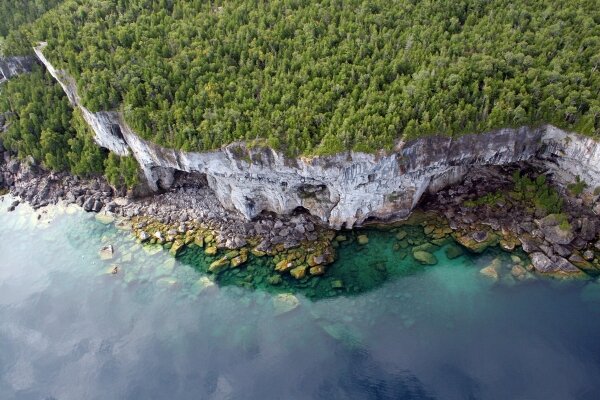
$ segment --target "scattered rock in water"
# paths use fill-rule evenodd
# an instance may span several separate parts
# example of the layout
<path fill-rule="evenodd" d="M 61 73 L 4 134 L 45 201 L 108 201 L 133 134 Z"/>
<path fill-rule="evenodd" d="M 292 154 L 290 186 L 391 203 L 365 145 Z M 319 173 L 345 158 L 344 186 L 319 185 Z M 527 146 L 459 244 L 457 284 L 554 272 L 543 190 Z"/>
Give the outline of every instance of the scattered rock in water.
<path fill-rule="evenodd" d="M 191 289 L 194 294 L 198 295 L 202 294 L 206 294 L 216 292 L 218 288 L 216 284 L 209 278 L 205 276 L 200 278 L 193 284 Z"/>
<path fill-rule="evenodd" d="M 584 259 L 588 261 L 593 261 L 593 260 L 595 256 L 593 251 L 588 249 L 589 250 L 584 251 L 583 256 Z"/>
<path fill-rule="evenodd" d="M 291 276 L 298 280 L 303 279 L 306 275 L 306 271 L 308 267 L 307 265 L 301 265 L 290 270 L 290 272 Z"/>
<path fill-rule="evenodd" d="M 171 255 L 175 256 L 179 255 L 185 246 L 185 244 L 183 241 L 177 240 L 172 244 L 172 245 L 169 251 Z"/>
<path fill-rule="evenodd" d="M 451 260 L 459 257 L 463 255 L 465 253 L 464 252 L 461 247 L 454 245 L 449 245 L 445 250 L 445 254 L 447 258 Z"/>
<path fill-rule="evenodd" d="M 501 261 L 500 258 L 496 257 L 489 265 L 484 268 L 480 269 L 480 273 L 487 277 L 497 280 L 499 277 L 499 270 L 501 265 Z"/>
<path fill-rule="evenodd" d="M 282 273 L 285 272 L 290 271 L 293 267 L 294 264 L 290 261 L 286 259 L 285 259 L 278 262 L 275 267 L 275 270 Z"/>
<path fill-rule="evenodd" d="M 278 274 L 276 274 L 269 276 L 267 279 L 267 283 L 274 286 L 280 285 L 283 281 L 282 277 Z"/>
<path fill-rule="evenodd" d="M 331 283 L 331 287 L 334 289 L 340 289 L 344 288 L 344 284 L 343 281 L 338 279 L 339 280 L 333 280 Z"/>
<path fill-rule="evenodd" d="M 114 255 L 114 249 L 112 245 L 106 245 L 101 248 L 99 252 L 100 259 L 104 261 L 112 259 Z"/>
<path fill-rule="evenodd" d="M 212 256 L 216 255 L 218 250 L 216 246 L 210 246 L 205 249 L 205 254 L 211 256 Z"/>
<path fill-rule="evenodd" d="M 592 263 L 591 263 L 583 257 L 577 253 L 573 253 L 569 258 L 569 261 L 578 268 L 587 271 L 589 271 L 593 272 L 597 270 Z"/>
<path fill-rule="evenodd" d="M 519 243 L 518 242 L 516 238 L 504 238 L 499 241 L 499 246 L 504 250 L 510 252 L 514 251 L 514 250 Z"/>
<path fill-rule="evenodd" d="M 335 239 L 338 242 L 343 242 L 347 241 L 347 236 L 343 235 L 337 235 Z"/>
<path fill-rule="evenodd" d="M 469 234 L 465 234 L 461 235 L 455 234 L 455 238 L 456 242 L 471 251 L 475 253 L 481 253 L 489 247 L 497 245 L 499 241 L 499 237 L 495 234 L 490 232 L 484 231 L 476 231 Z"/>
<path fill-rule="evenodd" d="M 276 317 L 290 312 L 297 308 L 300 304 L 299 299 L 294 295 L 290 293 L 281 293 L 283 294 L 278 294 L 273 297 L 273 304 Z"/>
<path fill-rule="evenodd" d="M 309 271 L 310 275 L 315 276 L 319 276 L 324 274 L 326 270 L 325 271 L 325 267 L 321 265 L 317 265 L 317 266 L 310 267 Z"/>
<path fill-rule="evenodd" d="M 396 233 L 395 238 L 400 241 L 401 241 L 406 238 L 406 237 L 408 234 L 406 231 L 402 230 L 401 230 Z"/>
<path fill-rule="evenodd" d="M 583 272 L 571 263 L 562 257 L 556 256 L 552 260 L 547 256 L 540 252 L 536 252 L 529 255 L 533 266 L 537 272 L 548 274 L 575 275 L 581 274 Z"/>
<path fill-rule="evenodd" d="M 413 252 L 413 256 L 416 260 L 422 264 L 427 265 L 436 265 L 438 261 L 436 257 L 432 254 L 426 251 L 420 250 Z"/>
<path fill-rule="evenodd" d="M 225 256 L 211 263 L 208 270 L 212 273 L 218 273 L 228 268 L 229 264 L 229 259 Z"/>
<path fill-rule="evenodd" d="M 511 275 L 515 278 L 519 280 L 525 279 L 527 276 L 527 271 L 523 266 L 516 264 L 511 268 Z"/>
<path fill-rule="evenodd" d="M 110 214 L 106 213 L 98 213 L 95 215 L 95 219 L 101 223 L 105 225 L 107 225 L 113 223 L 115 220 L 114 216 Z"/>
<path fill-rule="evenodd" d="M 115 266 L 112 266 L 111 274 L 114 275 L 115 275 L 119 272 L 119 268 L 118 265 L 113 265 Z"/>
<path fill-rule="evenodd" d="M 247 251 L 231 259 L 231 265 L 234 269 L 235 268 L 245 263 L 248 259 Z"/>
<path fill-rule="evenodd" d="M 150 239 L 150 235 L 146 232 L 144 231 L 140 231 L 138 235 L 139 240 L 142 242 L 144 242 Z"/>
<path fill-rule="evenodd" d="M 365 245 L 369 243 L 369 239 L 368 236 L 363 234 L 364 235 L 360 235 L 357 237 L 357 241 L 359 245 Z"/>

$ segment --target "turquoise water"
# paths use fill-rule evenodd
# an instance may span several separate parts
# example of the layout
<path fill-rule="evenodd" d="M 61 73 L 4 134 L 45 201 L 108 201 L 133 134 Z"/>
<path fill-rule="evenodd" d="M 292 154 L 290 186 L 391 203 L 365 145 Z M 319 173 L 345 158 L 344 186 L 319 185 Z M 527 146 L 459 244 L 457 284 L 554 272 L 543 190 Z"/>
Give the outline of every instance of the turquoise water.
<path fill-rule="evenodd" d="M 434 252 L 440 261 L 437 266 L 420 267 L 394 247 L 394 234 L 368 230 L 369 245 L 343 244 L 338 248 L 339 259 L 320 283 L 286 281 L 275 287 L 261 282 L 260 262 L 251 262 L 254 273 L 240 272 L 214 284 L 204 272 L 199 257 L 189 254 L 176 261 L 159 247 L 141 247 L 127 232 L 74 209 L 56 211 L 37 220 L 37 215 L 22 205 L 13 213 L 6 213 L 6 200 L 0 208 L 0 399 L 526 399 L 595 399 L 600 390 L 600 283 L 593 281 L 560 282 L 548 279 L 514 280 L 505 272 L 497 282 L 478 272 L 498 256 L 504 272 L 510 270 L 509 256 L 499 251 L 447 260 L 443 246 Z M 101 261 L 97 251 L 109 242 L 117 249 L 114 260 Z M 289 292 L 294 294 L 299 306 L 287 313 L 281 299 L 291 302 Z M 343 288 L 332 288 L 332 280 L 343 280 Z M 118 274 L 112 275 L 113 264 L 119 265 Z"/>

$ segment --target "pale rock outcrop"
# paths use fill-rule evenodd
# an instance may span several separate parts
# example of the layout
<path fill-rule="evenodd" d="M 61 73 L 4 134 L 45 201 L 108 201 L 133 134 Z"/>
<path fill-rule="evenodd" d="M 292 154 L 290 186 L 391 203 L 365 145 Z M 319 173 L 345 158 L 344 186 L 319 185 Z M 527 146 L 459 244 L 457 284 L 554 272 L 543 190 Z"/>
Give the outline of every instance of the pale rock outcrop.
<path fill-rule="evenodd" d="M 18 75 L 25 73 L 30 72 L 36 62 L 36 58 L 32 56 L 12 56 L 10 57 L 0 57 L 0 84 Z"/>
<path fill-rule="evenodd" d="M 290 159 L 272 149 L 248 148 L 237 142 L 219 150 L 200 153 L 179 151 L 162 147 L 138 137 L 125 122 L 119 112 L 91 112 L 82 106 L 73 81 L 65 72 L 56 70 L 43 54 L 42 44 L 35 49 L 37 56 L 63 88 L 74 106 L 79 107 L 93 131 L 98 144 L 120 155 L 132 154 L 138 161 L 152 190 L 167 189 L 173 184 L 175 171 L 205 173 L 209 185 L 225 208 L 240 211 L 248 220 L 267 210 L 284 215 L 302 207 L 335 228 L 359 225 L 369 218 L 385 219 L 406 217 L 426 191 L 433 192 L 460 181 L 470 167 L 478 165 L 501 165 L 531 160 L 553 171 L 560 180 L 568 183 L 578 174 L 592 187 L 600 185 L 600 144 L 591 139 L 561 130 L 551 125 L 502 129 L 486 133 L 452 138 L 441 136 L 431 136 L 401 144 L 390 154 L 371 154 L 348 152 L 334 156 Z"/>

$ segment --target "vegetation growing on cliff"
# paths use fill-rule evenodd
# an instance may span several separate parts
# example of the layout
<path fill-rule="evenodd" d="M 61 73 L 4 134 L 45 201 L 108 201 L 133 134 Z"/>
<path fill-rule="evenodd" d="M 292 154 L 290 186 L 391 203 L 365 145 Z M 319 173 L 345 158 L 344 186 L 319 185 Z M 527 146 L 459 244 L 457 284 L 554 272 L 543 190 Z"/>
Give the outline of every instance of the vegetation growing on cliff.
<path fill-rule="evenodd" d="M 137 182 L 138 166 L 132 157 L 120 158 L 108 155 L 94 142 L 89 128 L 78 111 L 73 110 L 60 86 L 41 67 L 36 66 L 32 72 L 11 80 L 3 85 L 0 91 L 0 111 L 6 112 L 8 129 L 0 135 L 5 147 L 17 154 L 21 159 L 30 156 L 49 170 L 62 171 L 69 171 L 79 176 L 106 174 L 108 180 L 116 186 L 124 185 L 130 187 L 134 186 Z"/>

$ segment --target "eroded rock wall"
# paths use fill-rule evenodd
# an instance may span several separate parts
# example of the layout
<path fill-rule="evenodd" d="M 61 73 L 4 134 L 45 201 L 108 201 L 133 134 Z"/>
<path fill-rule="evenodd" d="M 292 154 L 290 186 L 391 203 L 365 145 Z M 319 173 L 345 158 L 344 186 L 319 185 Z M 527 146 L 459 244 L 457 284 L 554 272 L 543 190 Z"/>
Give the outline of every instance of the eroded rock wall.
<path fill-rule="evenodd" d="M 454 138 L 432 136 L 401 144 L 392 154 L 369 154 L 349 152 L 329 157 L 289 159 L 282 154 L 267 148 L 246 148 L 243 144 L 235 143 L 215 151 L 199 153 L 179 151 L 158 146 L 139 137 L 130 129 L 119 112 L 105 112 L 93 113 L 83 107 L 72 79 L 62 71 L 57 71 L 42 53 L 43 45 L 35 49 L 38 57 L 64 89 L 73 105 L 79 107 L 93 130 L 98 144 L 120 155 L 133 154 L 139 163 L 152 190 L 167 189 L 172 185 L 175 171 L 206 173 L 208 184 L 224 207 L 239 212 L 250 220 L 265 210 L 285 215 L 301 207 L 335 228 L 359 225 L 369 218 L 384 219 L 407 216 L 426 191 L 435 191 L 461 180 L 470 167 L 481 165 L 501 165 L 534 160 L 548 167 L 566 182 L 579 175 L 592 185 L 600 185 L 600 145 L 594 141 L 548 125 L 532 128 L 503 129 L 487 133 Z"/>

